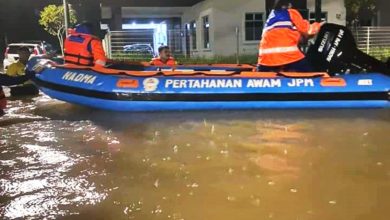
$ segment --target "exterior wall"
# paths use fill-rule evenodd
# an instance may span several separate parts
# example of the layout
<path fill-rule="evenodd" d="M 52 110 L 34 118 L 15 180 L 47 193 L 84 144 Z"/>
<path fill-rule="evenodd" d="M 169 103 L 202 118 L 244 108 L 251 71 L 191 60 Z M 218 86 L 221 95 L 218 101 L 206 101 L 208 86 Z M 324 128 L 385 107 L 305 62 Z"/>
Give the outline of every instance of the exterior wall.
<path fill-rule="evenodd" d="M 197 50 L 190 50 L 192 56 L 226 56 L 235 55 L 237 50 L 237 40 L 236 29 L 238 28 L 239 32 L 238 37 L 238 46 L 240 54 L 257 54 L 259 41 L 245 41 L 245 13 L 263 13 L 263 20 L 266 20 L 266 0 L 240 0 L 239 2 L 235 0 L 204 0 L 190 7 L 122 7 L 121 12 L 122 19 L 141 18 L 168 18 L 177 17 L 181 18 L 182 28 L 186 27 L 186 24 L 196 21 L 196 26 Z M 343 1 L 337 0 L 322 0 L 322 11 L 327 12 L 328 22 L 345 25 L 346 12 Z M 209 32 L 210 48 L 204 48 L 203 42 L 204 40 L 202 18 L 208 15 L 210 25 Z M 104 7 L 102 10 L 102 17 L 107 19 L 113 16 L 113 12 Z M 314 6 L 315 0 L 308 0 L 307 5 L 310 12 L 314 12 Z"/>
<path fill-rule="evenodd" d="M 191 51 L 194 56 L 227 56 L 236 54 L 237 48 L 237 44 L 236 27 L 239 31 L 239 47 L 240 53 L 252 54 L 256 54 L 258 49 L 258 41 L 246 42 L 245 39 L 245 13 L 256 12 L 265 13 L 265 1 L 253 0 L 241 0 L 238 5 L 236 1 L 216 0 L 206 0 L 208 1 L 201 2 L 185 11 L 182 20 L 183 24 L 187 24 L 195 20 L 197 25 L 196 33 L 197 35 L 197 50 Z M 203 44 L 203 36 L 202 17 L 207 15 L 209 16 L 210 28 L 210 49 L 204 49 Z"/>
<path fill-rule="evenodd" d="M 214 0 L 214 4 L 215 20 L 214 26 L 216 27 L 215 33 L 216 43 L 215 47 L 217 55 L 232 55 L 236 54 L 237 48 L 237 39 L 236 30 L 238 27 L 238 41 L 239 49 L 241 54 L 257 54 L 259 41 L 245 41 L 245 13 L 264 13 L 264 22 L 266 18 L 265 15 L 266 8 L 265 1 L 253 0 L 241 0 L 239 4 L 234 1 L 218 0 Z"/>
<path fill-rule="evenodd" d="M 149 19 L 155 22 L 161 22 L 166 19 L 168 25 L 168 29 L 176 29 L 181 28 L 181 24 L 180 19 L 181 18 L 186 7 L 111 7 L 105 6 L 101 8 L 101 16 L 104 23 L 109 23 L 110 29 L 116 31 L 121 30 L 122 24 L 126 23 L 126 21 L 133 20 L 142 20 Z M 177 23 L 176 20 L 179 20 Z"/>
<path fill-rule="evenodd" d="M 186 9 L 183 14 L 182 19 L 183 27 L 190 22 L 195 21 L 197 28 L 196 27 L 197 43 L 196 41 L 197 49 L 195 50 L 191 50 L 191 56 L 203 56 L 207 57 L 215 55 L 214 51 L 215 45 L 215 41 L 214 32 L 215 28 L 216 28 L 214 24 L 213 1 L 206 0 L 208 1 L 201 2 L 197 4 L 192 7 Z M 210 28 L 210 49 L 205 49 L 203 46 L 203 38 L 202 17 L 209 16 Z"/>
<path fill-rule="evenodd" d="M 327 12 L 328 16 L 328 23 L 333 23 L 342 25 L 346 25 L 346 9 L 344 5 L 344 1 L 338 0 L 322 0 L 322 10 L 323 12 Z M 308 0 L 308 5 L 307 5 L 310 12 L 314 12 L 315 10 L 315 0 Z"/>
<path fill-rule="evenodd" d="M 147 17 L 148 18 L 152 18 L 173 17 L 180 17 L 183 15 L 183 11 L 188 7 L 122 7 L 122 18 L 135 18 L 139 17 L 143 18 Z"/>
<path fill-rule="evenodd" d="M 390 26 L 390 1 L 388 0 L 377 0 L 378 7 L 377 7 L 379 11 L 378 14 L 378 26 Z"/>
<path fill-rule="evenodd" d="M 256 54 L 258 49 L 258 41 L 245 41 L 245 13 L 263 13 L 265 22 L 266 6 L 265 1 L 253 0 L 241 0 L 238 5 L 236 1 L 218 0 L 206 0 L 184 11 L 182 19 L 183 25 L 191 22 L 195 20 L 197 25 L 197 50 L 192 51 L 192 55 L 199 56 L 223 55 L 227 56 L 236 54 L 237 48 L 237 44 L 236 27 L 239 31 L 239 48 L 240 54 Z M 345 25 L 346 11 L 343 1 L 337 0 L 322 0 L 322 11 L 327 12 L 328 18 L 328 22 Z M 203 49 L 203 37 L 202 16 L 209 15 L 210 25 L 210 49 Z M 310 12 L 314 12 L 315 8 L 314 6 L 315 0 L 308 0 L 308 8 Z"/>

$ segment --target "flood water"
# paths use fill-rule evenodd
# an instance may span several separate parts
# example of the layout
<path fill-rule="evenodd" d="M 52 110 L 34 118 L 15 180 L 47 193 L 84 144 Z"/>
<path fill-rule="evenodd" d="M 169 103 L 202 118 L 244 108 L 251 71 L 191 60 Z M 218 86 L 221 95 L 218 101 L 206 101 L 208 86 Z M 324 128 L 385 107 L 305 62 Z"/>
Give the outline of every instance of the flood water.
<path fill-rule="evenodd" d="M 322 110 L 214 112 L 132 113 L 116 113 L 93 110 L 52 100 L 44 95 L 36 98 L 10 102 L 8 114 L 0 119 L 0 219 L 166 219 L 205 220 L 212 219 L 235 220 L 256 220 L 260 219 L 295 220 L 365 219 L 388 220 L 390 215 L 390 110 Z"/>

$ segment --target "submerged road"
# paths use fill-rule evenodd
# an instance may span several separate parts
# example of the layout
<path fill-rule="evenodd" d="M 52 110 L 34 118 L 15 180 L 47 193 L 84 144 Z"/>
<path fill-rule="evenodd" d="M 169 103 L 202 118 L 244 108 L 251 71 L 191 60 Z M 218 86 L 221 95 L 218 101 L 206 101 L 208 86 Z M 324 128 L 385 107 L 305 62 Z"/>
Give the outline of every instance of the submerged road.
<path fill-rule="evenodd" d="M 273 219 L 302 219 L 325 220 L 366 219 L 387 220 L 390 213 L 388 206 L 390 202 L 390 110 L 327 110 L 208 112 L 134 113 L 117 113 L 94 110 L 57 101 L 42 95 L 38 97 L 10 101 L 6 116 L 0 118 L 0 219 L 179 219 L 194 220 L 205 219 L 244 220 Z"/>

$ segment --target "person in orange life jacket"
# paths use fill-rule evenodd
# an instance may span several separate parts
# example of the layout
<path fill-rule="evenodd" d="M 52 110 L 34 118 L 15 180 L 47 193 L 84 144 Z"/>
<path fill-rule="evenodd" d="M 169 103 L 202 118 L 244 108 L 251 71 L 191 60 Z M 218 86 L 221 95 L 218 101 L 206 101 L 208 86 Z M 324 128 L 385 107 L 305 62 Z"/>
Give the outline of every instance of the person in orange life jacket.
<path fill-rule="evenodd" d="M 78 25 L 74 29 L 70 30 L 69 35 L 66 39 L 64 45 L 65 63 L 72 64 L 88 66 L 106 66 L 107 59 L 100 39 L 92 34 L 93 24 L 86 22 L 83 23 Z"/>
<path fill-rule="evenodd" d="M 174 58 L 172 57 L 170 49 L 168 46 L 162 46 L 158 48 L 159 56 L 160 57 L 155 58 L 154 57 L 150 63 L 151 65 L 160 66 L 172 66 L 177 65 L 177 64 Z"/>
<path fill-rule="evenodd" d="M 310 72 L 312 69 L 304 54 L 299 49 L 298 44 L 303 37 L 308 37 L 316 35 L 319 31 L 322 23 L 315 23 L 311 24 L 306 20 L 304 20 L 298 10 L 293 9 L 292 0 L 280 0 L 276 2 L 274 9 L 271 12 L 264 28 L 262 37 L 259 48 L 258 71 L 287 71 Z"/>
<path fill-rule="evenodd" d="M 16 76 L 11 76 L 3 74 L 0 74 L 0 116 L 4 115 L 4 109 L 6 108 L 6 104 L 7 104 L 5 95 L 3 91 L 2 86 L 9 86 L 18 85 L 23 83 L 34 77 L 35 73 L 33 72 L 28 72 L 28 71 L 24 74 L 26 75 Z"/>

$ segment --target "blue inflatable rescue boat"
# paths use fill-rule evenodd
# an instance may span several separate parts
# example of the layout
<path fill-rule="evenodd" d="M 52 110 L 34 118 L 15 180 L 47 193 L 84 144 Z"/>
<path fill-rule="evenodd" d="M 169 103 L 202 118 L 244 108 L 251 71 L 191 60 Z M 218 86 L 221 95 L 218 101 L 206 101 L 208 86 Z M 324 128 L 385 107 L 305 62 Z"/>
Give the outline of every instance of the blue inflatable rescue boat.
<path fill-rule="evenodd" d="M 99 109 L 118 111 L 158 111 L 191 110 L 242 109 L 259 109 L 272 108 L 276 109 L 297 108 L 386 108 L 390 107 L 389 97 L 390 85 L 390 77 L 379 73 L 354 74 L 332 77 L 325 73 L 266 73 L 246 71 L 213 71 L 209 72 L 187 71 L 128 71 L 100 68 L 93 68 L 65 65 L 56 65 L 51 62 L 45 62 L 34 80 L 37 86 L 46 94 L 53 98 L 72 103 Z M 35 59 L 38 63 L 46 60 Z"/>
<path fill-rule="evenodd" d="M 117 63 L 106 68 L 77 66 L 37 57 L 30 60 L 26 71 L 36 71 L 35 83 L 43 92 L 53 98 L 72 103 L 99 109 L 118 111 L 165 111 L 188 110 L 257 109 L 324 108 L 389 108 L 390 72 L 387 65 L 357 50 L 355 42 L 350 31 L 344 27 L 332 24 L 327 24 L 322 27 L 314 44 L 308 50 L 307 55 L 315 69 L 315 73 L 267 72 L 253 72 L 253 66 L 247 65 L 211 65 L 162 67 Z"/>

